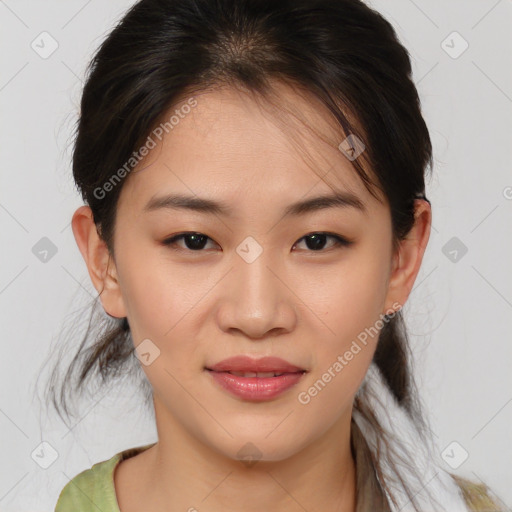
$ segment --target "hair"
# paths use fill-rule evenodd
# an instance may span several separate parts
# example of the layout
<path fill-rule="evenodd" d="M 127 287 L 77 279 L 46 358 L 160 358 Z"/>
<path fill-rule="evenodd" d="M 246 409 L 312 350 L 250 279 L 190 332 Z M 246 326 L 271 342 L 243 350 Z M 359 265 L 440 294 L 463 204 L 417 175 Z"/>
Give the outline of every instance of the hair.
<path fill-rule="evenodd" d="M 194 94 L 223 86 L 244 90 L 263 100 L 270 100 L 274 83 L 279 82 L 308 92 L 321 103 L 345 136 L 355 135 L 365 144 L 365 151 L 352 162 L 354 170 L 372 195 L 379 189 L 389 204 L 394 249 L 409 232 L 415 222 L 415 200 L 425 199 L 425 174 L 432 166 L 432 146 L 412 76 L 410 58 L 390 23 L 377 12 L 358 0 L 141 0 L 132 6 L 99 47 L 88 67 L 76 130 L 72 165 L 74 181 L 85 203 L 90 206 L 97 230 L 113 257 L 116 208 L 125 178 L 103 197 L 97 192 L 133 155 L 172 106 Z M 61 384 L 57 385 L 55 368 L 46 390 L 55 408 L 69 416 L 68 398 L 83 390 L 88 379 L 100 375 L 103 383 L 139 369 L 127 319 L 105 318 L 103 322 L 90 324 Z M 382 327 L 373 360 L 397 401 L 421 432 L 425 427 L 421 407 L 413 377 L 409 341 L 400 310 Z M 392 447 L 363 393 L 355 397 L 354 407 L 382 436 L 383 442 Z M 363 477 L 373 471 L 382 477 L 379 456 L 365 458 L 357 473 Z M 357 431 L 353 437 L 355 451 L 364 449 L 363 437 Z M 373 492 L 394 496 L 380 477 L 380 487 Z M 143 377 L 142 386 L 146 394 L 146 405 L 151 401 L 151 390 Z M 93 331 L 94 344 L 86 347 Z"/>

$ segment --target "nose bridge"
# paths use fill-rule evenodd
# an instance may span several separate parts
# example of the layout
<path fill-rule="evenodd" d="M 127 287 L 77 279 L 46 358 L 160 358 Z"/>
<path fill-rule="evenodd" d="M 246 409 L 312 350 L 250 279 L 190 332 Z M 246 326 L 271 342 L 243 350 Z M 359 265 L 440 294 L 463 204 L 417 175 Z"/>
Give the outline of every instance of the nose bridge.
<path fill-rule="evenodd" d="M 264 336 L 268 331 L 275 329 L 292 329 L 295 322 L 295 310 L 290 292 L 279 277 L 282 267 L 278 262 L 277 256 L 270 248 L 266 249 L 251 237 L 247 237 L 237 248 L 234 256 L 233 271 L 231 275 L 220 317 L 223 329 L 237 329 L 252 337 Z"/>
<path fill-rule="evenodd" d="M 278 285 L 278 281 L 275 276 L 277 270 L 276 261 L 270 248 L 262 246 L 253 237 L 247 237 L 236 249 L 237 255 L 235 258 L 235 272 L 238 277 L 240 286 L 237 287 L 237 300 L 254 309 L 264 313 L 266 309 L 269 311 L 275 307 L 275 303 L 279 301 L 279 295 L 283 292 Z M 270 271 L 274 267 L 274 272 Z"/>

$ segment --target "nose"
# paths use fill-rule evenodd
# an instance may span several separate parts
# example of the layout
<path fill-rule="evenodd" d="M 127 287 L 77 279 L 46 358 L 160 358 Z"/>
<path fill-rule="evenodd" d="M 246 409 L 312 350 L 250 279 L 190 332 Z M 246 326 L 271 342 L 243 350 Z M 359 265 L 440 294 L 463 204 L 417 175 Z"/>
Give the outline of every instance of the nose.
<path fill-rule="evenodd" d="M 261 255 L 252 262 L 248 262 L 236 255 L 233 267 L 226 277 L 217 312 L 217 321 L 222 330 L 229 333 L 243 333 L 244 336 L 253 340 L 262 339 L 293 331 L 297 323 L 296 297 L 293 292 L 293 283 L 289 282 L 291 278 L 285 274 L 281 265 L 277 264 L 275 259 L 271 259 L 269 252 L 264 250 Z"/>

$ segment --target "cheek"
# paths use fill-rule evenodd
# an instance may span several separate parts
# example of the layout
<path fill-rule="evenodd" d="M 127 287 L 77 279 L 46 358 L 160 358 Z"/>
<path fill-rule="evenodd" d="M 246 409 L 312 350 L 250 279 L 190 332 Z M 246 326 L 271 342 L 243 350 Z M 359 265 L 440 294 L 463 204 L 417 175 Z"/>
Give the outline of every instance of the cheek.
<path fill-rule="evenodd" d="M 147 365 L 141 357 L 141 366 L 151 384 L 155 394 L 161 397 L 172 397 L 172 409 L 176 411 L 189 407 L 187 395 L 179 383 L 186 381 L 191 375 L 195 376 L 197 372 L 191 371 L 191 366 L 197 358 L 197 347 L 193 342 L 197 332 L 195 331 L 197 324 L 191 321 L 197 314 L 197 305 L 211 286 L 207 279 L 191 278 L 190 272 L 175 266 L 171 266 L 166 259 L 157 253 L 151 258 L 148 252 L 132 250 L 119 266 L 119 274 L 122 278 L 122 291 L 130 323 L 133 341 L 136 347 L 140 344 L 151 356 Z"/>
<path fill-rule="evenodd" d="M 125 246 L 122 260 L 118 264 L 122 294 L 130 320 L 134 341 L 136 342 L 145 338 L 154 338 L 160 342 L 175 337 L 180 330 L 181 325 L 187 322 L 187 313 L 192 312 L 211 286 L 207 274 L 204 278 L 190 275 L 190 269 L 185 266 L 172 265 L 160 251 L 144 251 L 130 250 Z"/>
<path fill-rule="evenodd" d="M 310 278 L 295 281 L 302 284 L 297 287 L 299 296 L 307 298 L 306 304 L 321 322 L 322 336 L 326 336 L 328 340 L 333 342 L 328 345 L 334 345 L 340 348 L 349 340 L 356 337 L 361 331 L 375 323 L 383 312 L 387 293 L 387 281 L 388 263 L 384 256 L 385 252 L 378 252 L 370 247 L 369 250 L 358 250 L 349 255 L 340 265 L 310 274 Z"/>
<path fill-rule="evenodd" d="M 311 399 L 311 411 L 318 407 L 331 407 L 337 410 L 351 401 L 367 371 L 376 348 L 380 331 L 383 325 L 382 319 L 387 290 L 386 281 L 388 266 L 385 249 L 378 251 L 369 246 L 367 250 L 355 251 L 334 274 L 332 270 L 324 278 L 316 281 L 319 286 L 312 286 L 313 282 L 308 279 L 300 293 L 308 298 L 308 305 L 321 322 L 315 321 L 315 325 L 321 329 L 316 335 L 318 341 L 315 345 L 315 370 L 308 383 L 315 382 L 314 389 L 303 389 L 306 393 L 303 403 Z"/>

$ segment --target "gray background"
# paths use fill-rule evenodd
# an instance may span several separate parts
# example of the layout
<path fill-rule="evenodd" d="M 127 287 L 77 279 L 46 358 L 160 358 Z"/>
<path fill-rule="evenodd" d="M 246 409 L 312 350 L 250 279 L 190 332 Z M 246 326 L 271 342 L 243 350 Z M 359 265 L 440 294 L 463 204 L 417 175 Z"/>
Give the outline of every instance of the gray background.
<path fill-rule="evenodd" d="M 441 463 L 446 469 L 477 481 L 485 480 L 506 503 L 512 504 L 511 470 L 512 379 L 510 375 L 512 311 L 512 175 L 510 165 L 512 121 L 512 89 L 511 42 L 512 4 L 510 0 L 476 1 L 374 0 L 371 4 L 393 24 L 412 57 L 415 78 L 434 145 L 435 169 L 426 192 L 433 205 L 433 230 L 420 274 L 404 311 L 408 320 L 418 368 L 418 382 L 434 432 Z M 33 394 L 40 388 L 36 381 L 47 355 L 66 329 L 76 327 L 77 316 L 95 294 L 70 226 L 71 215 L 81 202 L 73 186 L 70 171 L 70 144 L 86 65 L 97 46 L 133 1 L 0 1 L 1 43 L 0 107 L 2 111 L 0 217 L 3 244 L 0 272 L 0 303 L 2 335 L 0 423 L 0 511 L 52 511 L 59 492 L 72 476 L 128 447 L 155 441 L 156 433 L 151 417 L 144 417 L 135 391 L 127 382 L 106 394 L 100 391 L 93 395 L 70 430 L 44 408 Z M 47 237 L 56 248 L 41 261 L 41 246 L 48 246 Z M 45 59 L 40 54 L 51 49 L 52 38 L 59 47 Z M 79 333 L 67 340 L 79 342 Z"/>

